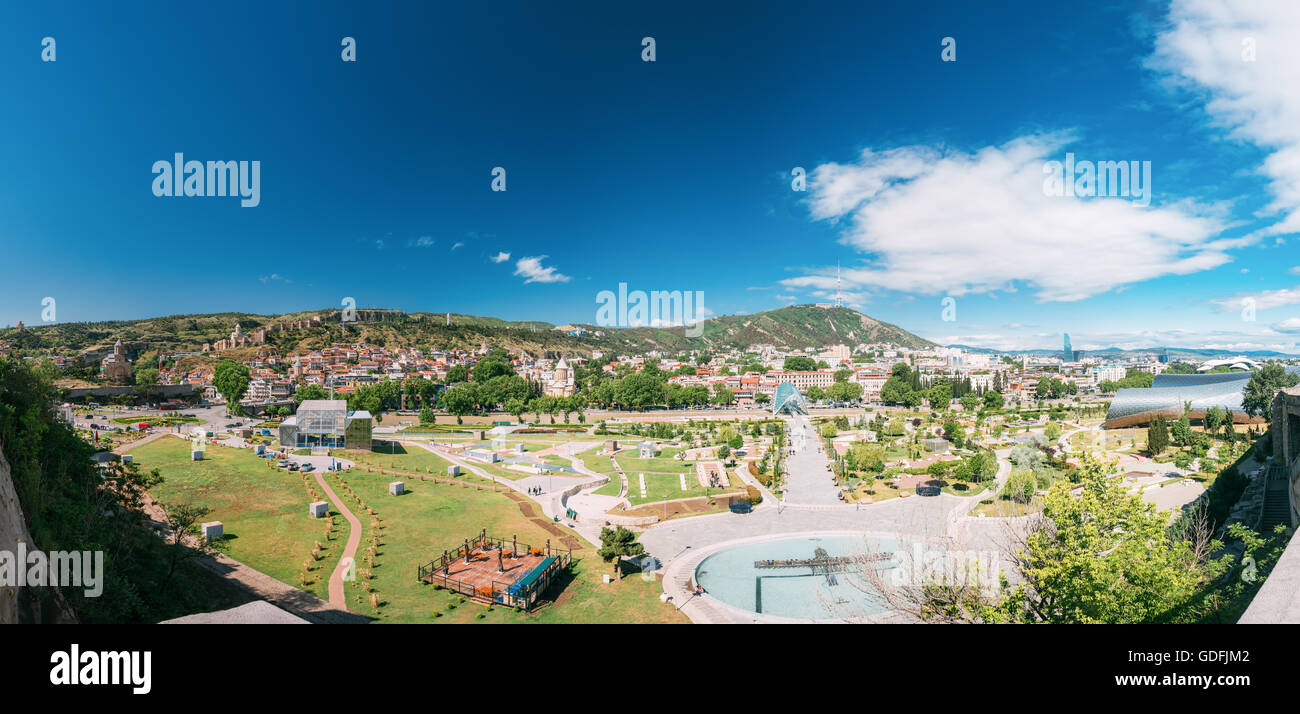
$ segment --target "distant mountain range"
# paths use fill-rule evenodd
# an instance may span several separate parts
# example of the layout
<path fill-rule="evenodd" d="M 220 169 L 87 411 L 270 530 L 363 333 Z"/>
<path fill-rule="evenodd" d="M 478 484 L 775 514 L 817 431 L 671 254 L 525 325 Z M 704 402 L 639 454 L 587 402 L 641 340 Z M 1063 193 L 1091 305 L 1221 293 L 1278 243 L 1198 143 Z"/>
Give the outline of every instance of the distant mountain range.
<path fill-rule="evenodd" d="M 1135 356 L 1146 354 L 1154 356 L 1164 354 L 1167 349 L 1171 362 L 1181 359 L 1206 359 L 1218 357 L 1244 356 L 1258 358 L 1294 358 L 1298 355 L 1270 350 L 1227 351 L 1220 349 L 1176 347 L 1153 347 L 1126 349 L 1113 346 L 1099 349 L 1075 349 L 1086 354 L 1109 354 Z M 971 352 L 989 354 L 1002 354 L 1059 356 L 1063 349 L 999 350 L 956 344 L 944 345 L 950 348 L 958 348 Z"/>
<path fill-rule="evenodd" d="M 38 325 L 0 330 L 0 341 L 12 342 L 19 349 L 99 354 L 119 339 L 136 355 L 199 351 L 202 346 L 228 337 L 237 323 L 250 336 L 263 328 L 305 321 L 306 326 L 268 332 L 266 344 L 283 352 L 306 351 L 337 342 L 365 341 L 376 346 L 433 346 L 452 349 L 476 349 L 483 344 L 538 356 L 589 355 L 595 349 L 612 355 L 657 353 L 670 354 L 692 350 L 744 349 L 757 344 L 769 344 L 784 349 L 823 348 L 839 344 L 888 343 L 915 348 L 938 346 L 899 327 L 846 308 L 797 305 L 748 315 L 716 316 L 704 321 L 700 336 L 688 337 L 684 328 L 651 327 L 621 328 L 571 324 L 563 330 L 541 321 L 507 321 L 498 318 L 446 313 L 409 313 L 384 309 L 358 309 L 358 321 L 342 327 L 339 310 L 322 310 L 280 315 L 233 313 L 179 315 L 133 320 Z"/>

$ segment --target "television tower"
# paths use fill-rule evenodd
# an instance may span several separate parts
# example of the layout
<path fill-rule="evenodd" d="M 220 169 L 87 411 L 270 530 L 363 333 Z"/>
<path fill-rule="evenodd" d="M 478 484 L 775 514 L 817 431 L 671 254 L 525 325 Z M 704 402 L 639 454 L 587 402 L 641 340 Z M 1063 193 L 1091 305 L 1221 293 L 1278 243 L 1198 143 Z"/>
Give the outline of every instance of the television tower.
<path fill-rule="evenodd" d="M 841 287 L 840 268 L 840 264 L 837 260 L 837 282 L 836 303 L 836 307 L 842 307 Z"/>

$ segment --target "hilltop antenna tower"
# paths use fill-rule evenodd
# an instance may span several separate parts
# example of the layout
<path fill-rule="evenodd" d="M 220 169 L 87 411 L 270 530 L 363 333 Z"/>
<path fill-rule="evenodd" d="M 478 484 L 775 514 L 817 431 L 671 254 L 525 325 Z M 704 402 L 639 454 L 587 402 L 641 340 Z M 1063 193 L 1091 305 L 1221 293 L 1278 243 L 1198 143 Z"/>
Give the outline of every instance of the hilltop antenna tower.
<path fill-rule="evenodd" d="M 836 307 L 842 307 L 841 279 L 840 274 L 840 264 L 837 260 L 837 282 L 836 303 Z"/>

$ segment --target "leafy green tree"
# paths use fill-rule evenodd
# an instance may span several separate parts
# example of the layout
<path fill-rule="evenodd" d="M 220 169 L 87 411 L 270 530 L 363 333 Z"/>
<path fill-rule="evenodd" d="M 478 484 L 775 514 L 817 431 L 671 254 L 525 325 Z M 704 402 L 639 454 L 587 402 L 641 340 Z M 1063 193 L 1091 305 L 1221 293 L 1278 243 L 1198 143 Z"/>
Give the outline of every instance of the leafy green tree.
<path fill-rule="evenodd" d="M 598 550 L 598 554 L 604 562 L 614 562 L 616 580 L 621 579 L 622 575 L 621 566 L 622 559 L 626 557 L 635 557 L 644 554 L 644 546 L 637 542 L 637 534 L 620 525 L 613 529 L 606 527 L 602 529 L 600 536 L 601 546 Z"/>
<path fill-rule="evenodd" d="M 518 423 L 522 423 L 522 416 L 528 406 L 524 400 L 517 398 L 510 398 L 505 402 L 504 407 L 505 411 L 515 417 Z"/>
<path fill-rule="evenodd" d="M 1269 364 L 1252 374 L 1244 390 L 1242 403 L 1244 411 L 1249 415 L 1261 417 L 1270 422 L 1272 417 L 1272 402 L 1276 394 L 1282 389 L 1296 386 L 1300 381 L 1300 375 L 1288 372 L 1279 364 Z"/>
<path fill-rule="evenodd" d="M 1116 479 L 1107 478 L 1107 465 L 1086 454 L 1080 468 L 1082 489 L 1074 494 L 1064 482 L 1055 484 L 1044 499 L 1043 517 L 1025 538 L 1015 560 L 1023 581 L 1013 587 L 1004 583 L 1004 597 L 985 613 L 984 621 L 1070 623 L 1163 623 L 1193 620 L 1202 588 L 1229 569 L 1227 559 L 1211 560 L 1208 555 L 1218 548 L 1203 537 L 1169 532 L 1168 517 Z"/>
<path fill-rule="evenodd" d="M 959 401 L 964 411 L 969 412 L 973 412 L 978 409 L 981 403 L 981 398 L 976 394 L 971 392 L 961 396 Z"/>
<path fill-rule="evenodd" d="M 1224 418 L 1224 412 L 1217 406 L 1211 406 L 1206 409 L 1203 420 L 1205 430 L 1210 433 L 1216 432 L 1223 422 Z"/>
<path fill-rule="evenodd" d="M 158 383 L 159 373 L 157 368 L 147 367 L 135 370 L 135 392 L 142 397 L 146 396 L 154 391 Z"/>
<path fill-rule="evenodd" d="M 1148 428 L 1148 451 L 1153 456 L 1157 456 L 1165 451 L 1168 447 L 1170 442 L 1168 428 L 1166 420 L 1162 417 L 1156 417 L 1150 424 Z"/>
<path fill-rule="evenodd" d="M 985 408 L 991 410 L 997 410 L 1002 409 L 1005 403 L 1004 397 L 1000 392 L 994 391 L 988 391 L 983 396 L 983 403 Z"/>
<path fill-rule="evenodd" d="M 327 399 L 328 393 L 323 386 L 316 384 L 310 384 L 298 388 L 295 392 L 293 399 L 297 405 L 302 402 L 308 400 L 320 400 Z"/>
<path fill-rule="evenodd" d="M 1191 442 L 1193 433 L 1187 416 L 1185 413 L 1176 421 L 1172 423 L 1171 430 L 1172 441 L 1179 446 L 1188 446 Z"/>
<path fill-rule="evenodd" d="M 785 358 L 783 365 L 784 371 L 814 371 L 816 368 L 816 362 L 813 358 L 804 356 L 791 356 Z"/>
<path fill-rule="evenodd" d="M 734 393 L 724 385 L 720 383 L 714 385 L 714 394 L 712 399 L 713 403 L 719 406 L 729 406 L 734 403 Z"/>
<path fill-rule="evenodd" d="M 476 397 L 471 383 L 460 383 L 443 390 L 441 397 L 444 409 L 450 414 L 456 416 L 458 425 L 463 423 L 463 416 L 472 412 L 476 404 Z"/>
<path fill-rule="evenodd" d="M 478 361 L 472 370 L 472 377 L 475 382 L 484 383 L 496 377 L 503 376 L 510 376 L 515 374 L 514 370 L 510 363 L 509 356 L 504 350 L 495 349 Z"/>
<path fill-rule="evenodd" d="M 618 380 L 614 390 L 615 399 L 620 407 L 641 410 L 664 402 L 664 383 L 653 374 L 635 373 Z"/>
<path fill-rule="evenodd" d="M 927 390 L 926 397 L 931 409 L 935 411 L 942 411 L 947 410 L 950 405 L 952 398 L 952 393 L 951 386 L 946 383 L 939 383 Z"/>
<path fill-rule="evenodd" d="M 765 392 L 756 392 L 754 395 L 754 399 L 755 403 L 760 404 L 765 404 L 770 403 L 771 399 L 771 395 Z"/>
<path fill-rule="evenodd" d="M 462 364 L 458 364 L 449 368 L 446 379 L 448 384 L 455 384 L 461 382 L 468 381 L 470 375 L 470 371 L 468 366 Z"/>
<path fill-rule="evenodd" d="M 222 359 L 214 368 L 213 384 L 217 390 L 226 400 L 228 414 L 238 414 L 242 413 L 239 402 L 246 392 L 250 381 L 250 373 L 247 366 L 228 359 Z"/>

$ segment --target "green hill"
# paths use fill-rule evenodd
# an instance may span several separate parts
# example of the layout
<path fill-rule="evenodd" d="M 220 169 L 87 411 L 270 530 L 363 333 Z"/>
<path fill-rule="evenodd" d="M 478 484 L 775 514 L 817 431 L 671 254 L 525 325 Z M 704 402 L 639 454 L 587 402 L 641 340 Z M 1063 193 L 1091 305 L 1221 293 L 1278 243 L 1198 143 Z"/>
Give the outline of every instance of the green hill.
<path fill-rule="evenodd" d="M 268 334 L 267 346 L 286 352 L 312 350 L 336 342 L 354 342 L 364 338 L 371 345 L 390 347 L 412 346 L 475 350 L 483 344 L 535 355 L 588 354 L 595 348 L 611 354 L 642 354 L 652 351 L 669 353 L 693 350 L 744 349 L 760 343 L 790 349 L 885 342 L 908 347 L 927 347 L 933 344 L 900 328 L 849 309 L 799 305 L 748 315 L 722 316 L 707 319 L 699 337 L 687 337 L 683 328 L 613 328 L 585 325 L 586 333 L 579 338 L 542 321 L 505 321 L 497 318 L 445 313 L 406 313 L 394 310 L 357 310 L 361 321 L 341 327 L 338 310 L 322 310 L 280 315 L 229 313 L 166 316 L 145 319 L 45 325 L 0 330 L 0 342 L 12 342 L 16 348 L 29 353 L 43 352 L 101 354 L 119 338 L 138 358 L 164 352 L 197 352 L 202 345 L 227 337 L 237 322 L 247 335 L 265 327 L 321 316 L 321 322 Z"/>

